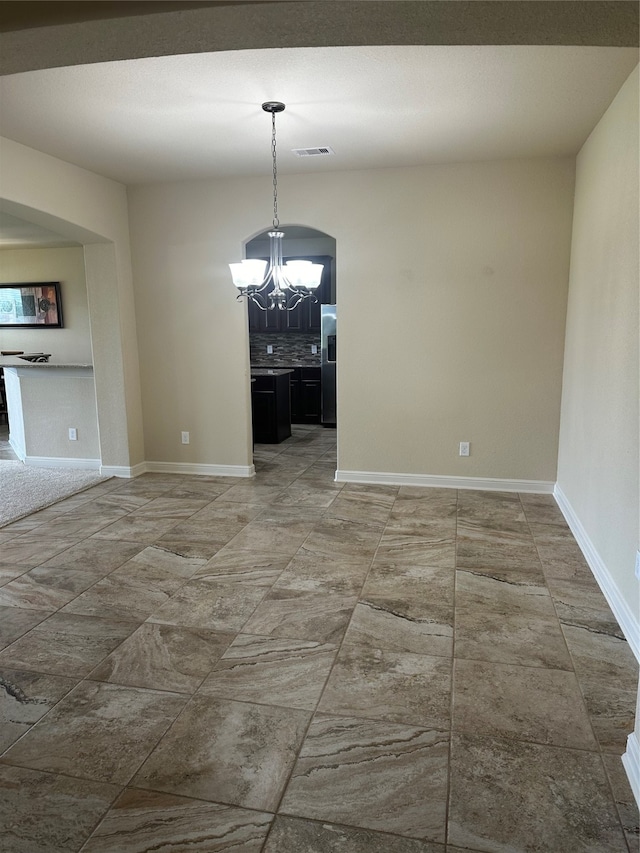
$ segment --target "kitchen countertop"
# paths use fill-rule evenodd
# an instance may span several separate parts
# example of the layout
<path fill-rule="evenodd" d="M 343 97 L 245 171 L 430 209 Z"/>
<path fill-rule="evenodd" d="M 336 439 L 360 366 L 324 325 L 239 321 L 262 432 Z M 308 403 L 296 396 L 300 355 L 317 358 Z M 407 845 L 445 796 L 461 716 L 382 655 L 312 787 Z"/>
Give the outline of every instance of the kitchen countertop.
<path fill-rule="evenodd" d="M 93 365 L 89 363 L 73 363 L 39 362 L 35 362 L 24 360 L 17 356 L 0 356 L 0 367 L 5 368 L 9 368 L 13 367 L 17 368 L 40 369 L 89 368 L 93 368 Z"/>
<path fill-rule="evenodd" d="M 253 377 L 274 376 L 281 376 L 287 374 L 293 373 L 295 371 L 293 369 L 281 368 L 276 368 L 272 369 L 266 368 L 251 368 L 251 374 Z"/>

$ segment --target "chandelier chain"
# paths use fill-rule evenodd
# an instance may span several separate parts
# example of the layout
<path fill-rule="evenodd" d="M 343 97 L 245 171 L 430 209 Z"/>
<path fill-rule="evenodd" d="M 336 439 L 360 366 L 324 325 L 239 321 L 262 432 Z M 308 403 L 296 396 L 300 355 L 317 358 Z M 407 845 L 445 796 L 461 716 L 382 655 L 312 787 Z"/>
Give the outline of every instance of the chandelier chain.
<path fill-rule="evenodd" d="M 323 265 L 313 263 L 308 259 L 290 259 L 283 264 L 283 240 L 285 235 L 280 229 L 278 213 L 277 182 L 277 154 L 275 113 L 285 110 L 285 104 L 278 101 L 269 101 L 262 104 L 262 109 L 272 114 L 272 138 L 271 142 L 273 177 L 273 230 L 269 231 L 270 250 L 268 266 L 266 260 L 248 259 L 230 265 L 233 281 L 239 290 L 238 299 L 245 297 L 263 311 L 274 309 L 292 311 L 305 299 L 318 302 L 315 292 L 321 283 Z"/>
<path fill-rule="evenodd" d="M 276 125 L 275 112 L 272 112 L 272 149 L 273 171 L 273 193 L 274 197 L 273 210 L 273 225 L 275 229 L 279 228 L 278 206 L 277 193 L 277 170 L 276 147 Z"/>

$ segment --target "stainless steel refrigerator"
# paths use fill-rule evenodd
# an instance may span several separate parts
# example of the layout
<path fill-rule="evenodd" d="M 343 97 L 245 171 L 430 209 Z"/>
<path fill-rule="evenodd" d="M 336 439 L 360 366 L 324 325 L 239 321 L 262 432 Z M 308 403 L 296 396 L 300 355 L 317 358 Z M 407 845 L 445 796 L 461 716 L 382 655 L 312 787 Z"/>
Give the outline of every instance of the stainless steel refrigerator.
<path fill-rule="evenodd" d="M 321 309 L 321 380 L 322 398 L 321 423 L 328 427 L 335 427 L 337 423 L 336 404 L 336 374 L 337 336 L 336 305 L 322 304 Z"/>

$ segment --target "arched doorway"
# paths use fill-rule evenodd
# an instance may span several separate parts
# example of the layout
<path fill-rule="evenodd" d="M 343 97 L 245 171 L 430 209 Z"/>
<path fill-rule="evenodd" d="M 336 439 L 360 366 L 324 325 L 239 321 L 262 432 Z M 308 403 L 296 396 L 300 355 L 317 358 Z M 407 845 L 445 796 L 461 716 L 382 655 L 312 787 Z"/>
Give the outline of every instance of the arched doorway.
<path fill-rule="evenodd" d="M 289 377 L 291 428 L 302 425 L 336 429 L 336 346 L 335 325 L 337 294 L 336 279 L 336 241 L 332 236 L 316 229 L 299 225 L 284 226 L 283 259 L 306 259 L 323 265 L 324 269 L 322 281 L 317 293 L 317 302 L 306 300 L 291 311 L 263 310 L 249 302 L 248 309 L 250 363 L 253 372 L 268 369 L 288 369 L 293 371 Z M 248 241 L 245 248 L 246 258 L 269 258 L 269 244 L 268 229 Z M 266 434 L 256 424 L 258 386 L 253 382 L 254 435 L 257 441 Z M 273 432 L 276 438 L 288 432 L 281 430 Z M 333 317 L 333 327 L 328 329 L 329 317 Z"/>

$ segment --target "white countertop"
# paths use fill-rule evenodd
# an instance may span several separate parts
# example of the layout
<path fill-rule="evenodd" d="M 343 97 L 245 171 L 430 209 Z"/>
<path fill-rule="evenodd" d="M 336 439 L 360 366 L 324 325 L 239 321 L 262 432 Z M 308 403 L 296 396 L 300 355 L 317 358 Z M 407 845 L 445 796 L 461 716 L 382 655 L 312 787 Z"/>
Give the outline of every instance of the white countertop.
<path fill-rule="evenodd" d="M 50 369 L 87 368 L 92 369 L 94 366 L 90 363 L 65 362 L 63 363 L 51 361 L 47 362 L 34 362 L 22 359 L 18 356 L 0 356 L 0 368 L 7 368 Z"/>
<path fill-rule="evenodd" d="M 278 368 L 273 369 L 263 368 L 251 368 L 251 374 L 253 377 L 274 376 L 281 376 L 287 374 L 293 373 L 295 371 L 292 369 Z"/>

